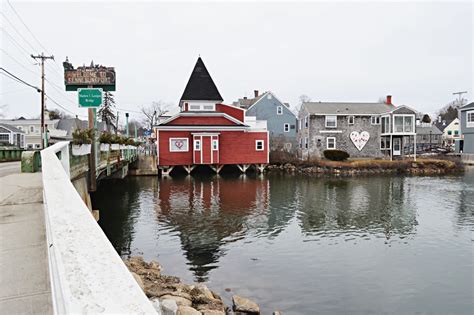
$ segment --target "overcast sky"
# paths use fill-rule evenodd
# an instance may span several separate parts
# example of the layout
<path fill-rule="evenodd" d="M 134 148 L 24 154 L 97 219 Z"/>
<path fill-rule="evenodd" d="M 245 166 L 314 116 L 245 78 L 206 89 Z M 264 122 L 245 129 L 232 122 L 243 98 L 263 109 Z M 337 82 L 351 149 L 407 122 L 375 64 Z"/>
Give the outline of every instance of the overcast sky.
<path fill-rule="evenodd" d="M 225 102 L 230 103 L 240 97 L 253 95 L 253 89 L 272 91 L 283 101 L 296 105 L 301 94 L 305 94 L 315 101 L 339 101 L 376 102 L 382 95 L 393 94 L 393 103 L 408 105 L 420 111 L 431 113 L 454 99 L 453 92 L 468 91 L 467 98 L 473 100 L 473 2 L 419 3 L 320 2 L 308 3 L 205 3 L 113 2 L 99 3 L 21 2 L 9 0 L 39 42 L 33 38 L 5 0 L 1 3 L 1 66 L 34 85 L 40 86 L 39 68 L 27 54 L 44 51 L 55 56 L 56 62 L 48 61 L 46 92 L 56 101 L 74 113 L 85 115 L 87 110 L 77 108 L 76 92 L 63 92 L 62 63 L 67 55 L 74 66 L 95 63 L 116 67 L 117 77 L 116 99 L 118 108 L 138 111 L 141 106 L 160 100 L 177 105 L 197 58 L 201 55 Z M 33 90 L 1 76 L 0 105 L 8 104 L 7 117 L 24 116 L 38 116 L 40 111 L 40 95 Z M 58 108 L 48 100 L 47 108 Z M 138 114 L 131 111 L 130 115 L 137 118 Z"/>

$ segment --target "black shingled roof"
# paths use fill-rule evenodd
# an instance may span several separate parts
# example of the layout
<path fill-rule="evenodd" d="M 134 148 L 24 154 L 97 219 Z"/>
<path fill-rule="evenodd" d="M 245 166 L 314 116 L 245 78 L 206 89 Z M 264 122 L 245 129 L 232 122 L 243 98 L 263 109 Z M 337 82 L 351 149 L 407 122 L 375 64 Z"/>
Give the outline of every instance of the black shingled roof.
<path fill-rule="evenodd" d="M 205 100 L 218 101 L 222 102 L 223 100 L 218 90 L 205 66 L 201 58 L 199 57 L 194 68 L 183 94 L 180 100 Z"/>

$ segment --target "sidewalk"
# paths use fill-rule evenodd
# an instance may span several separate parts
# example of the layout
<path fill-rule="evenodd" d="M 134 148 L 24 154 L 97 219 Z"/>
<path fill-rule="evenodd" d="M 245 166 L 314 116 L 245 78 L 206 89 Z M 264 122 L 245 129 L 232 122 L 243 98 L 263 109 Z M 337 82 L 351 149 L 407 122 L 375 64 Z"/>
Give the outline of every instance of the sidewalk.
<path fill-rule="evenodd" d="M 52 314 L 51 293 L 48 266 L 44 218 L 42 183 L 41 173 L 26 173 L 20 174 L 19 169 L 17 174 L 0 177 L 0 307 L 0 314 Z"/>

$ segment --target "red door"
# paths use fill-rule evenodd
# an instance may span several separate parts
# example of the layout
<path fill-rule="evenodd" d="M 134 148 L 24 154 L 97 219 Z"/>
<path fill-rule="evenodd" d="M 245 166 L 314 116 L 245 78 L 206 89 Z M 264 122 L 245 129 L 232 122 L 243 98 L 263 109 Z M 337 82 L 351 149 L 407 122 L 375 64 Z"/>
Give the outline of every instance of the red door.
<path fill-rule="evenodd" d="M 212 157 L 211 136 L 202 136 L 202 164 L 212 164 Z"/>

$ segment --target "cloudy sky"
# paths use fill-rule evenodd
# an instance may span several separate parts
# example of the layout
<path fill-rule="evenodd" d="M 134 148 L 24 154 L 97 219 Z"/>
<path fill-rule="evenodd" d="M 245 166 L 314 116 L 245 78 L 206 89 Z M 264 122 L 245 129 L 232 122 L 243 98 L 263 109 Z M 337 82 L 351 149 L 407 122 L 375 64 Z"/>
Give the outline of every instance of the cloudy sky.
<path fill-rule="evenodd" d="M 63 92 L 62 62 L 67 55 L 74 66 L 92 62 L 115 67 L 117 74 L 116 102 L 121 111 L 130 109 L 130 116 L 138 118 L 139 107 L 160 100 L 176 106 L 198 56 L 202 57 L 226 103 L 230 103 L 240 97 L 252 95 L 254 89 L 272 91 L 282 100 L 296 106 L 302 93 L 317 101 L 376 101 L 382 96 L 392 93 L 394 103 L 408 105 L 421 111 L 431 113 L 454 99 L 453 92 L 468 91 L 467 98 L 473 100 L 473 2 L 338 2 L 334 3 L 318 2 L 262 2 L 215 3 L 207 2 L 173 3 L 151 2 L 27 2 L 10 0 L 11 6 L 6 0 L 1 3 L 1 66 L 30 83 L 40 86 L 40 71 L 28 54 L 44 52 L 54 55 L 56 61 L 46 61 L 46 91 L 52 99 L 72 112 L 85 116 L 86 110 L 77 108 L 76 92 Z M 31 89 L 0 75 L 0 106 L 5 105 L 7 117 L 40 115 L 40 95 Z M 48 99 L 47 108 L 58 108 L 56 104 Z"/>

